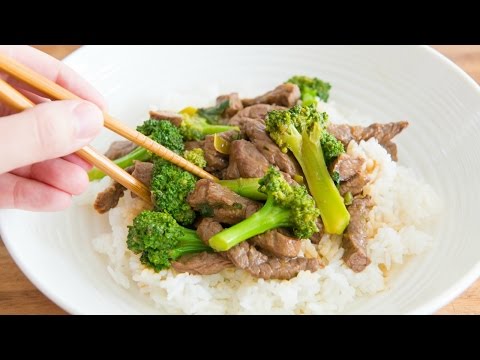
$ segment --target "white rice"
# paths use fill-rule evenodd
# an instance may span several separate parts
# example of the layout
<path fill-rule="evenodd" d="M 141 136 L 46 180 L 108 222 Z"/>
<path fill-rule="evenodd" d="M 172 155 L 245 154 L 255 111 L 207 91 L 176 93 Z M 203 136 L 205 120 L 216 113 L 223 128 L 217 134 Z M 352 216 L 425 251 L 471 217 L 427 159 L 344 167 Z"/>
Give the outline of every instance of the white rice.
<path fill-rule="evenodd" d="M 317 246 L 306 240 L 302 240 L 302 255 L 309 257 L 320 257 L 327 265 L 316 273 L 302 272 L 296 277 L 288 281 L 255 279 L 243 270 L 227 269 L 218 274 L 204 276 L 174 273 L 171 269 L 156 273 L 141 264 L 138 256 L 129 251 L 126 246 L 127 226 L 142 209 L 143 203 L 127 194 L 121 199 L 118 206 L 109 212 L 109 221 L 113 231 L 93 238 L 93 245 L 96 251 L 105 255 L 106 270 L 119 285 L 128 288 L 135 287 L 164 314 L 322 314 L 339 312 L 359 297 L 372 295 L 385 289 L 388 281 L 388 270 L 395 264 L 402 264 L 407 256 L 419 254 L 427 250 L 434 242 L 427 230 L 441 209 L 441 202 L 431 187 L 423 182 L 414 172 L 392 161 L 388 152 L 373 139 L 359 144 L 351 143 L 346 152 L 367 159 L 365 166 L 372 179 L 363 192 L 371 196 L 375 204 L 369 215 L 368 230 L 369 243 L 368 250 L 372 262 L 362 273 L 355 273 L 346 266 L 342 260 L 341 236 L 324 235 Z M 97 193 L 109 184 L 109 179 L 91 184 L 90 190 L 76 201 L 78 205 L 91 206 Z M 321 104 L 322 108 L 328 112 L 333 122 L 346 121 L 333 104 Z M 366 123 L 358 118 L 357 123 Z"/>

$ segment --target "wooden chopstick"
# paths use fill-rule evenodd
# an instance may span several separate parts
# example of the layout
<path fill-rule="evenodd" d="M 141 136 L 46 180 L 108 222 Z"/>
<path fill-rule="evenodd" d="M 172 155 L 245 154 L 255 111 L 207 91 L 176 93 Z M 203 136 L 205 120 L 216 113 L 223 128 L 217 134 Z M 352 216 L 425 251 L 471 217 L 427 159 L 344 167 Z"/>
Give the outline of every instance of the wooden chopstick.
<path fill-rule="evenodd" d="M 118 166 L 109 159 L 95 150 L 90 146 L 85 146 L 85 147 L 77 151 L 76 154 L 101 170 L 106 174 L 139 196 L 148 203 L 151 203 L 151 194 L 149 190 L 145 185 Z M 20 111 L 33 107 L 35 104 L 3 80 L 0 78 L 0 101 L 4 102 L 5 104 L 15 110 Z"/>
<path fill-rule="evenodd" d="M 135 130 L 128 127 L 104 111 L 104 126 L 138 145 L 147 149 L 166 160 L 201 178 L 209 179 L 218 182 L 217 178 L 199 167 L 186 160 L 182 157 Z M 0 53 L 0 69 L 12 76 L 40 91 L 51 98 L 59 100 L 80 99 L 77 95 L 74 94 L 22 64 Z"/>

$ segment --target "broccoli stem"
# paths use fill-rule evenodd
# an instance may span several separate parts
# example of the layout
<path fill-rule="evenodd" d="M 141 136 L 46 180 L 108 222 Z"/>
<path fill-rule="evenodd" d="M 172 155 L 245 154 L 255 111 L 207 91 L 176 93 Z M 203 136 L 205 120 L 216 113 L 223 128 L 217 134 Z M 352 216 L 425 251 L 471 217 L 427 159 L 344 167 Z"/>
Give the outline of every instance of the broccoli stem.
<path fill-rule="evenodd" d="M 243 241 L 272 229 L 282 227 L 289 227 L 291 224 L 291 210 L 280 207 L 274 203 L 273 199 L 269 197 L 262 208 L 243 221 L 213 236 L 209 241 L 209 245 L 216 251 L 226 251 L 236 245 Z"/>
<path fill-rule="evenodd" d="M 202 252 L 203 251 L 213 251 L 210 247 L 203 243 L 203 242 L 199 237 L 195 230 L 189 229 L 182 227 L 183 234 L 179 238 L 179 246 L 171 251 L 171 255 L 172 259 L 177 259 L 185 254 Z"/>
<path fill-rule="evenodd" d="M 255 200 L 267 200 L 267 194 L 262 193 L 258 190 L 259 186 L 259 178 L 237 178 L 239 179 L 225 180 L 219 180 L 218 182 L 219 184 L 228 188 L 238 194 L 247 198 Z"/>
<path fill-rule="evenodd" d="M 201 126 L 201 130 L 204 135 L 213 135 L 213 134 L 225 132 L 233 129 L 237 129 L 234 127 L 226 125 L 216 125 L 208 124 L 204 124 Z"/>
<path fill-rule="evenodd" d="M 292 151 L 299 162 L 306 177 L 310 192 L 315 200 L 325 227 L 326 232 L 333 234 L 342 234 L 350 220 L 350 215 L 345 206 L 343 197 L 341 196 L 332 179 L 325 163 L 322 149 L 316 141 L 312 141 L 308 134 L 304 133 L 302 136 L 301 154 L 296 154 L 292 148 Z M 302 154 L 308 154 L 308 156 L 302 156 Z"/>
<path fill-rule="evenodd" d="M 117 165 L 123 169 L 133 165 L 134 160 L 143 161 L 148 161 L 151 157 L 151 153 L 143 147 L 138 147 L 128 154 L 113 161 Z M 100 180 L 107 175 L 99 169 L 95 167 L 88 172 L 89 180 L 91 181 L 96 180 Z"/>

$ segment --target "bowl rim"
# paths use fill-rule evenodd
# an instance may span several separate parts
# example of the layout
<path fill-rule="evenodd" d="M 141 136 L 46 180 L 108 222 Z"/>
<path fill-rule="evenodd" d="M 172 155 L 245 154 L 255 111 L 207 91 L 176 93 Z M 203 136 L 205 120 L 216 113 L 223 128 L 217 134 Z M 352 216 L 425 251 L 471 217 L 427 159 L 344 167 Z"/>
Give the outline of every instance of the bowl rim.
<path fill-rule="evenodd" d="M 455 299 L 476 281 L 480 276 L 480 258 L 476 264 L 452 285 L 442 290 L 440 294 L 427 301 L 422 305 L 404 314 L 406 315 L 432 314 Z M 0 235 L 8 252 L 16 264 L 33 285 L 45 295 L 50 300 L 69 314 L 83 314 L 83 312 L 76 306 L 63 299 L 61 295 L 49 286 L 47 281 L 36 276 L 26 263 L 21 260 L 19 255 L 11 250 L 9 238 L 0 227 Z M 455 72 L 472 88 L 480 97 L 480 85 L 458 65 L 437 50 L 430 46 L 426 45 L 409 45 L 408 47 L 420 49 L 426 53 L 430 54 L 433 58 L 442 63 Z M 69 60 L 73 57 L 90 49 L 93 45 L 87 45 L 75 50 L 61 61 Z"/>

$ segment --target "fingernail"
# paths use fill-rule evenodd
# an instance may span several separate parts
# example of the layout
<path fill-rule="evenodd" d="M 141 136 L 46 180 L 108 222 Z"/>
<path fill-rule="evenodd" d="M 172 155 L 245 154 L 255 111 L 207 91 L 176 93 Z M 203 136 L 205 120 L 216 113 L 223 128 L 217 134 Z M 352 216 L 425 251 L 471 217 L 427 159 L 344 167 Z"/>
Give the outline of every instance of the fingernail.
<path fill-rule="evenodd" d="M 100 110 L 94 105 L 90 103 L 86 102 L 82 102 L 74 108 L 73 113 L 75 117 L 75 135 L 76 139 L 89 139 L 95 137 L 101 129 L 103 125 L 103 116 Z"/>

